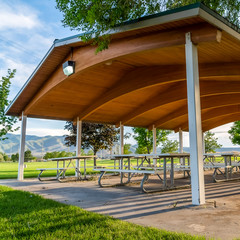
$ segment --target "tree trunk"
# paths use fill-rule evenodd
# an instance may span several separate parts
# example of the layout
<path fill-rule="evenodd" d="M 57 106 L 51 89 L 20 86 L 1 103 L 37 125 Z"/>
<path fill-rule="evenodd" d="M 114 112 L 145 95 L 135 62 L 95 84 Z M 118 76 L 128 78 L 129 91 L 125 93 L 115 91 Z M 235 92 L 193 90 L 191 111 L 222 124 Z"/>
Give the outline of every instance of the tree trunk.
<path fill-rule="evenodd" d="M 94 157 L 94 169 L 96 166 L 96 157 Z M 94 156 L 95 156 L 97 152 L 95 150 L 94 152 Z"/>

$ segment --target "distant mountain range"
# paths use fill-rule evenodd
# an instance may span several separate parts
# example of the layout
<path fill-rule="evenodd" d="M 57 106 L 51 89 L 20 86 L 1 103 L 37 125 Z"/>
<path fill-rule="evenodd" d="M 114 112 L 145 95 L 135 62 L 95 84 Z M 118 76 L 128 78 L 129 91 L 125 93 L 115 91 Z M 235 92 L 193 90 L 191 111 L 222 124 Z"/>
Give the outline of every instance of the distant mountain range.
<path fill-rule="evenodd" d="M 31 150 L 32 154 L 37 157 L 42 157 L 46 152 L 59 151 L 68 151 L 72 152 L 76 151 L 74 146 L 70 147 L 65 146 L 64 143 L 64 136 L 48 136 L 40 137 L 32 135 L 27 135 L 26 138 L 26 151 L 27 149 Z M 4 140 L 5 141 L 0 141 L 0 152 L 4 152 L 8 155 L 14 154 L 18 152 L 19 150 L 19 145 L 20 135 L 12 134 L 7 134 L 8 139 Z M 240 153 L 240 147 L 227 147 L 229 148 L 225 148 L 217 149 L 216 152 L 222 152 L 239 151 Z M 98 156 L 104 156 L 109 154 L 109 151 L 104 151 L 99 152 Z M 133 154 L 138 146 L 136 144 L 131 146 L 130 150 Z M 184 152 L 188 152 L 191 150 L 187 147 L 184 147 Z M 117 146 L 114 150 L 113 148 L 113 153 L 118 153 L 117 149 L 118 147 Z M 157 154 L 161 152 L 159 148 L 158 147 L 157 152 Z"/>
<path fill-rule="evenodd" d="M 26 138 L 26 145 L 25 149 L 27 150 L 27 149 L 31 150 L 31 151 L 34 156 L 41 157 L 46 153 L 44 152 L 61 151 L 69 151 L 73 152 L 75 151 L 75 147 L 74 146 L 70 147 L 65 146 L 64 143 L 64 136 L 48 136 L 40 137 L 32 135 L 27 135 Z M 20 135 L 12 134 L 7 134 L 7 139 L 3 141 L 0 141 L 0 152 L 4 152 L 8 155 L 10 155 L 18 152 L 19 150 Z"/>

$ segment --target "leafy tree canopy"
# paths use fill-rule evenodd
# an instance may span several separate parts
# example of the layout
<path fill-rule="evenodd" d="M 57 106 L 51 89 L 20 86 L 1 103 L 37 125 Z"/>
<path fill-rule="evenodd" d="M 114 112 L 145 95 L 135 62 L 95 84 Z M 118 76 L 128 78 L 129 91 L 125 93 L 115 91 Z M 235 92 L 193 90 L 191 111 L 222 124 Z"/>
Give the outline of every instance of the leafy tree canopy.
<path fill-rule="evenodd" d="M 178 146 L 179 144 L 177 140 L 172 141 L 168 139 L 162 143 L 161 152 L 162 153 L 174 153 L 178 151 Z"/>
<path fill-rule="evenodd" d="M 97 52 L 108 48 L 109 43 L 111 39 L 109 35 L 116 27 L 121 25 L 126 21 L 136 19 L 143 16 L 153 14 L 168 9 L 170 9 L 198 2 L 197 0 L 143 0 L 136 1 L 132 0 L 104 0 L 106 1 L 92 0 L 77 1 L 75 0 L 56 0 L 56 8 L 60 10 L 63 14 L 63 19 L 62 21 L 64 26 L 85 33 L 82 38 L 82 40 L 87 41 L 94 39 L 92 43 L 98 45 Z M 202 0 L 201 2 L 229 20 L 231 22 L 238 25 L 239 21 L 240 4 L 239 0 Z"/>
<path fill-rule="evenodd" d="M 9 156 L 5 154 L 7 153 L 5 153 L 0 152 L 0 162 L 8 161 L 12 160 L 8 157 Z"/>
<path fill-rule="evenodd" d="M 30 150 L 26 150 L 24 154 L 24 161 L 27 161 L 25 162 L 32 160 L 36 159 L 37 158 L 33 156 Z"/>
<path fill-rule="evenodd" d="M 15 68 L 12 72 L 9 68 L 7 76 L 1 78 L 0 81 L 0 141 L 1 141 L 7 138 L 5 137 L 8 132 L 12 132 L 16 130 L 18 130 L 13 128 L 13 125 L 16 123 L 17 119 L 16 117 L 8 116 L 5 115 L 5 111 L 6 107 L 10 104 L 10 101 L 8 99 L 9 93 L 10 91 L 11 81 L 14 77 L 16 72 Z"/>
<path fill-rule="evenodd" d="M 26 150 L 24 153 L 24 161 L 26 162 L 31 160 L 35 160 L 37 158 L 33 156 L 30 150 Z M 13 154 L 11 155 L 11 159 L 13 162 L 17 162 L 19 159 L 19 153 L 15 153 L 17 154 Z"/>
<path fill-rule="evenodd" d="M 97 152 L 98 151 L 102 149 L 111 149 L 113 145 L 118 139 L 119 130 L 117 130 L 114 126 L 105 124 L 86 123 L 82 123 L 82 148 L 84 149 L 88 149 L 88 148 L 92 149 L 92 150 L 95 156 Z M 65 135 L 65 144 L 68 146 L 72 146 L 72 145 L 76 146 L 76 126 L 71 122 L 67 122 L 65 126 L 65 130 L 66 128 L 70 133 L 70 135 Z"/>
<path fill-rule="evenodd" d="M 148 129 L 136 127 L 134 127 L 133 130 L 134 133 L 133 138 L 137 141 L 138 145 L 138 147 L 136 151 L 136 153 L 141 154 L 147 153 L 150 154 L 153 149 L 153 132 L 148 130 Z M 156 144 L 157 146 L 167 140 L 167 135 L 168 135 L 172 132 L 168 130 L 163 130 L 157 129 L 156 132 Z"/>
<path fill-rule="evenodd" d="M 52 152 L 46 152 L 44 156 L 43 155 L 43 159 L 59 158 L 66 157 L 70 157 L 74 155 L 75 155 L 75 153 L 63 151 L 56 151 Z M 83 150 L 82 152 L 84 153 Z"/>
<path fill-rule="evenodd" d="M 208 131 L 204 133 L 205 150 L 206 153 L 215 153 L 215 151 L 217 148 L 221 148 L 223 146 L 217 142 L 218 138 L 215 137 L 215 134 L 209 131 Z"/>
<path fill-rule="evenodd" d="M 17 162 L 19 159 L 19 153 L 15 153 L 17 154 L 13 154 L 11 155 L 11 159 L 13 162 Z"/>
<path fill-rule="evenodd" d="M 133 152 L 130 151 L 131 145 L 132 144 L 124 144 L 124 154 L 130 154 Z"/>
<path fill-rule="evenodd" d="M 236 121 L 228 132 L 230 135 L 230 139 L 234 145 L 240 145 L 240 121 Z"/>

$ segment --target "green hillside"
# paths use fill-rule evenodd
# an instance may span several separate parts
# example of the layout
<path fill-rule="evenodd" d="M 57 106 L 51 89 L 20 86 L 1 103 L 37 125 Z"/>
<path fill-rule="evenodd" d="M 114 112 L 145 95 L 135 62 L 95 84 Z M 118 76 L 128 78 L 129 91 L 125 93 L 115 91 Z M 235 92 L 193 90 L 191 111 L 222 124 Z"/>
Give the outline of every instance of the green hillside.
<path fill-rule="evenodd" d="M 64 137 L 62 136 L 48 136 L 40 137 L 32 135 L 27 135 L 26 138 L 26 149 L 28 149 L 32 151 L 33 155 L 38 156 L 42 156 L 45 152 L 60 151 L 64 151 L 62 150 L 69 151 L 75 151 L 74 147 L 69 148 L 64 145 Z M 5 140 L 0 142 L 0 152 L 4 152 L 8 155 L 18 152 L 19 148 L 19 143 L 20 135 L 11 134 L 7 134 L 8 139 Z"/>

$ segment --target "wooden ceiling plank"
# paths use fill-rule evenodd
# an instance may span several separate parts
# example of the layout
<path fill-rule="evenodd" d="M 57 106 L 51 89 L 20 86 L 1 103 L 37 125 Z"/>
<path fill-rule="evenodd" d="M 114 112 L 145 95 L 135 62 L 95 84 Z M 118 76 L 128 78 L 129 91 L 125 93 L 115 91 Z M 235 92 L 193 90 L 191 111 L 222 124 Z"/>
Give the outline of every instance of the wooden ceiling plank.
<path fill-rule="evenodd" d="M 175 102 L 182 101 L 187 99 L 186 83 L 184 80 L 183 82 L 179 82 L 174 85 L 169 86 L 169 90 L 165 90 L 163 93 L 159 92 L 159 94 L 138 107 L 130 112 L 129 112 L 124 116 L 123 116 L 117 121 L 116 126 L 120 121 L 122 124 L 126 124 L 136 118 L 143 114 L 145 114 L 149 111 L 164 105 Z M 237 82 L 229 82 L 226 86 L 225 82 L 219 82 L 213 81 L 209 82 L 203 81 L 205 82 L 201 82 L 200 86 L 201 90 L 201 97 L 208 96 L 223 94 L 236 93 L 240 93 L 240 84 Z M 158 125 L 156 124 L 151 124 L 156 126 Z"/>
<path fill-rule="evenodd" d="M 25 113 L 28 114 L 33 106 L 48 92 L 55 87 L 63 82 L 67 79 L 77 77 L 78 73 L 86 69 L 97 65 L 98 64 L 126 55 L 133 53 L 154 49 L 162 48 L 172 46 L 181 45 L 185 44 L 185 32 L 191 32 L 192 37 L 192 41 L 197 44 L 201 42 L 210 41 L 219 42 L 219 30 L 211 25 L 206 23 L 201 23 L 203 24 L 191 25 L 186 27 L 144 35 L 144 36 L 126 38 L 112 41 L 111 46 L 107 51 L 103 51 L 96 55 L 94 49 L 94 47 L 90 46 L 73 50 L 74 54 L 71 60 L 75 61 L 75 74 L 68 77 L 64 76 L 60 65 L 57 70 L 53 75 L 44 85 L 27 105 L 24 110 Z M 68 55 L 67 59 L 70 58 Z"/>

